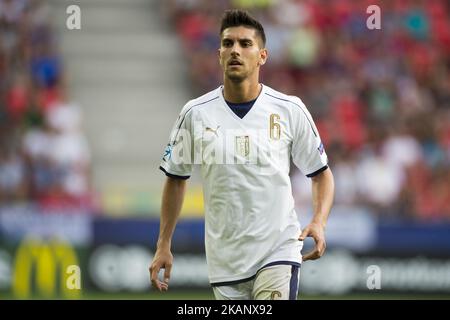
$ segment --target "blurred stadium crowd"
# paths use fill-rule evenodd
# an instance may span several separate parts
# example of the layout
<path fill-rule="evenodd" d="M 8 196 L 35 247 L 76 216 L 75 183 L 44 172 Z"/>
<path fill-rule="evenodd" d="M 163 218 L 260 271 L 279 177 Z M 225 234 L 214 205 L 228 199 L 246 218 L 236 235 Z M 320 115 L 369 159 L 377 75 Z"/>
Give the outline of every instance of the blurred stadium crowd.
<path fill-rule="evenodd" d="M 193 96 L 201 94 L 218 86 L 222 81 L 217 55 L 219 22 L 223 11 L 232 7 L 246 8 L 264 24 L 268 40 L 269 60 L 262 70 L 262 82 L 280 91 L 299 96 L 310 110 L 322 136 L 336 180 L 336 204 L 368 207 L 385 217 L 433 220 L 450 219 L 450 3 L 444 0 L 394 0 L 390 1 L 344 0 L 336 1 L 314 0 L 170 0 L 161 2 L 180 38 L 192 81 Z M 63 206 L 92 207 L 94 202 L 90 178 L 90 151 L 82 130 L 82 116 L 80 108 L 68 98 L 62 58 L 56 48 L 56 35 L 52 34 L 49 3 L 41 0 L 0 0 L 0 203 L 34 202 L 49 208 Z M 309 180 L 294 170 L 293 174 L 295 194 L 299 202 L 310 201 Z M 366 26 L 366 7 L 377 3 L 381 9 L 381 30 L 368 30 Z"/>
<path fill-rule="evenodd" d="M 90 152 L 81 128 L 82 116 L 80 108 L 67 98 L 63 65 L 56 46 L 56 36 L 52 31 L 51 24 L 50 7 L 47 1 L 35 0 L 0 0 L 0 204 L 21 203 L 27 204 L 34 203 L 46 209 L 74 207 L 90 207 L 92 203 L 89 176 Z"/>
<path fill-rule="evenodd" d="M 333 1 L 317 0 L 222 0 L 218 1 L 196 0 L 182 1 L 172 0 L 166 2 L 166 9 L 182 42 L 195 93 L 200 94 L 216 87 L 222 81 L 217 56 L 219 23 L 223 11 L 231 7 L 246 8 L 264 24 L 268 41 L 269 60 L 262 70 L 262 81 L 280 91 L 299 96 L 313 115 L 325 145 L 336 180 L 336 203 L 344 205 L 361 205 L 370 207 L 384 217 L 429 220 L 450 219 L 450 6 L 448 1 L 440 0 L 427 1 L 415 0 L 364 1 L 348 0 Z M 369 30 L 366 26 L 366 7 L 377 3 L 381 9 L 381 30 Z M 294 188 L 298 201 L 308 201 L 310 193 L 307 180 L 302 180 L 298 172 L 294 172 Z"/>

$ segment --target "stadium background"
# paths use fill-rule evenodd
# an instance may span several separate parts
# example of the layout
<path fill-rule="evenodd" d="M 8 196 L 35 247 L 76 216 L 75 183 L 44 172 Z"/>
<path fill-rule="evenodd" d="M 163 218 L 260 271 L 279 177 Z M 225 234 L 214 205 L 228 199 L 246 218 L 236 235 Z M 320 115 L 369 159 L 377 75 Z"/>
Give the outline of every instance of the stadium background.
<path fill-rule="evenodd" d="M 202 199 L 199 175 L 192 177 L 173 243 L 175 259 L 170 292 L 160 296 L 150 289 L 147 271 L 157 239 L 160 197 L 164 176 L 157 169 L 171 128 L 182 105 L 188 100 L 219 85 L 221 77 L 216 55 L 218 22 L 224 9 L 235 7 L 246 8 L 262 21 L 268 37 L 269 63 L 263 67 L 263 82 L 281 91 L 300 96 L 310 110 L 322 135 L 336 180 L 336 199 L 327 230 L 328 252 L 320 261 L 304 263 L 301 274 L 300 299 L 450 298 L 450 1 L 424 1 L 222 0 L 216 1 L 194 0 L 81 0 L 0 0 L 0 298 L 139 299 L 210 299 L 212 295 L 207 283 L 203 244 Z M 292 169 L 293 186 L 300 221 L 306 223 L 310 214 L 310 188 L 308 180 Z M 73 291 L 65 289 L 65 266 L 80 265 L 83 289 Z M 366 7 L 375 3 L 381 7 L 381 30 L 368 30 Z M 67 6 L 77 4 L 81 10 L 81 30 L 67 30 Z M 368 269 L 373 264 L 381 269 L 381 290 L 367 289 Z"/>

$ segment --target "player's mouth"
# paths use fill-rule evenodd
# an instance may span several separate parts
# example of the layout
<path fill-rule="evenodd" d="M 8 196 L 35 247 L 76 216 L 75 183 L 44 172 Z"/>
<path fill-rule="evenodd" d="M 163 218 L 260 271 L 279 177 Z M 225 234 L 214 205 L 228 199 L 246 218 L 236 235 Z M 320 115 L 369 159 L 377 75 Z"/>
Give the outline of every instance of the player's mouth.
<path fill-rule="evenodd" d="M 233 59 L 229 61 L 228 66 L 235 67 L 242 66 L 243 64 L 240 60 L 236 59 Z"/>

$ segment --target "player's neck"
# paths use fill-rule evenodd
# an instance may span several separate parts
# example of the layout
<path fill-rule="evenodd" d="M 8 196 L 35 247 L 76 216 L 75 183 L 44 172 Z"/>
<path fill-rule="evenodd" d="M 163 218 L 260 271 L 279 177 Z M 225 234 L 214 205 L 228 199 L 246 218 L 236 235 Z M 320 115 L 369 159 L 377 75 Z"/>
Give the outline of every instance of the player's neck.
<path fill-rule="evenodd" d="M 224 87 L 223 94 L 226 101 L 233 103 L 242 103 L 254 100 L 259 96 L 262 87 L 258 81 L 244 81 L 237 83 L 232 81 L 228 79 L 224 79 Z"/>

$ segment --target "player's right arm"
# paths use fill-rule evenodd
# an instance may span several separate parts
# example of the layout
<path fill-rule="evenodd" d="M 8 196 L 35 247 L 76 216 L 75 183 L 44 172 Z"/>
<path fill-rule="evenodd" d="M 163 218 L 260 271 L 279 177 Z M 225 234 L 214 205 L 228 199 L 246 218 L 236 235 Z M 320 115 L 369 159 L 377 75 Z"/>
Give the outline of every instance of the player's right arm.
<path fill-rule="evenodd" d="M 186 188 L 186 180 L 169 177 L 167 177 L 163 190 L 161 210 L 160 229 L 156 252 L 150 267 L 150 275 L 152 286 L 160 291 L 167 291 L 173 260 L 173 256 L 171 252 L 171 241 L 179 215 L 181 210 Z M 158 278 L 158 274 L 161 269 L 165 269 L 163 282 Z"/>
<path fill-rule="evenodd" d="M 189 112 L 190 108 L 189 102 L 182 110 L 174 126 L 170 135 L 170 140 L 167 146 L 162 160 L 160 164 L 160 168 L 167 176 L 163 189 L 161 209 L 160 226 L 159 235 L 155 255 L 149 269 L 152 286 L 160 291 L 167 291 L 173 260 L 171 249 L 171 241 L 182 206 L 185 194 L 186 182 L 192 171 L 192 159 L 189 157 L 178 156 L 181 154 L 186 155 L 192 155 L 192 142 L 191 120 Z M 161 269 L 165 269 L 162 282 L 157 276 Z"/>

